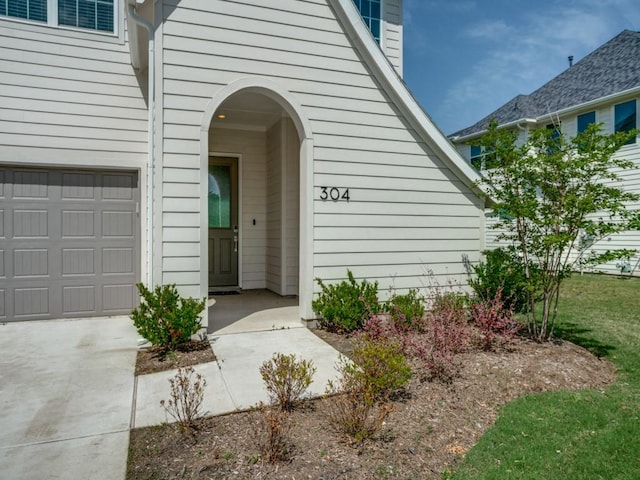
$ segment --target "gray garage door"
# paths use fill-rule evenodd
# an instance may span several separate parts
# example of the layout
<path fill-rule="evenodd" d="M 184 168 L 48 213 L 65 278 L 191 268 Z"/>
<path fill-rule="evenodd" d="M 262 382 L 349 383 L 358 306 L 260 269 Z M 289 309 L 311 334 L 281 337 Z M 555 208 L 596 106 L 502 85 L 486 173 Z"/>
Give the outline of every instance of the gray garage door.
<path fill-rule="evenodd" d="M 139 217 L 137 213 L 139 191 L 137 174 L 128 172 L 63 170 L 0 167 L 0 321 L 13 321 L 72 317 L 103 316 L 129 313 L 136 300 L 135 284 L 139 279 Z"/>

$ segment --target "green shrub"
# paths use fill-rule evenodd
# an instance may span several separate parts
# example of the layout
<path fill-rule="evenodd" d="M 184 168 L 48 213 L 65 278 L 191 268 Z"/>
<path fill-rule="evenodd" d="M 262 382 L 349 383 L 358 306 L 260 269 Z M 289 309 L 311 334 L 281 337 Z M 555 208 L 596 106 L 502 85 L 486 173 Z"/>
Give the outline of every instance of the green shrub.
<path fill-rule="evenodd" d="M 319 323 L 322 328 L 332 331 L 339 331 L 350 332 L 361 328 L 371 313 L 377 313 L 380 308 L 377 296 L 378 282 L 371 283 L 364 279 L 360 284 L 356 281 L 351 271 L 347 269 L 348 281 L 327 285 L 320 279 L 315 279 L 322 290 L 317 299 L 313 300 L 312 305 L 313 310 L 321 317 Z"/>
<path fill-rule="evenodd" d="M 413 328 L 420 325 L 425 310 L 423 297 L 419 294 L 417 289 L 410 289 L 408 293 L 400 295 L 394 293 L 385 305 L 391 316 L 394 322 Z"/>
<path fill-rule="evenodd" d="M 493 300 L 501 289 L 506 309 L 512 308 L 515 312 L 525 312 L 528 308 L 528 293 L 531 283 L 527 281 L 524 264 L 521 259 L 506 249 L 484 251 L 485 261 L 473 266 L 475 277 L 469 278 L 469 284 L 473 289 L 477 297 L 484 301 Z M 536 277 L 536 271 L 533 265 L 530 265 L 531 276 Z"/>
<path fill-rule="evenodd" d="M 279 405 L 282 410 L 288 411 L 292 410 L 295 405 L 302 397 L 304 393 L 312 382 L 312 378 L 316 371 L 312 361 L 303 360 L 297 361 L 295 354 L 287 355 L 279 353 L 275 353 L 271 360 L 265 361 L 260 368 L 260 373 L 269 394 Z"/>
<path fill-rule="evenodd" d="M 206 299 L 198 300 L 191 298 L 184 298 L 180 296 L 174 284 L 158 286 L 152 291 L 146 288 L 141 282 L 136 285 L 142 298 L 141 304 L 131 312 L 131 317 L 139 334 L 155 346 L 172 350 L 179 344 L 187 341 L 202 328 L 200 314 L 204 310 Z"/>
<path fill-rule="evenodd" d="M 384 401 L 406 384 L 411 376 L 411 369 L 403 352 L 403 345 L 397 340 L 380 338 L 373 340 L 365 335 L 358 338 L 351 356 L 354 363 L 349 366 L 345 366 L 345 371 L 353 370 L 349 374 L 356 378 L 358 382 L 362 384 L 375 400 Z"/>

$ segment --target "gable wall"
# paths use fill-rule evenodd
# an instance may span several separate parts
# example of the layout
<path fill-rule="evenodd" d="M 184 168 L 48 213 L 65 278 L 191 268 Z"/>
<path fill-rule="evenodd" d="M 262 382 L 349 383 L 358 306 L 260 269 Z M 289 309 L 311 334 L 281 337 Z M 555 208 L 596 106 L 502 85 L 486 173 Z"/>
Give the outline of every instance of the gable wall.
<path fill-rule="evenodd" d="M 163 53 L 163 119 L 165 162 L 178 157 L 187 165 L 197 165 L 199 157 L 199 129 L 207 102 L 220 88 L 237 79 L 254 75 L 268 78 L 281 85 L 298 99 L 311 123 L 314 143 L 314 191 L 306 193 L 314 197 L 314 276 L 329 280 L 343 279 L 349 266 L 357 276 L 380 280 L 382 290 L 393 282 L 399 290 L 423 286 L 425 266 L 433 268 L 437 274 L 455 275 L 463 272 L 461 256 L 467 252 L 475 262 L 481 244 L 480 229 L 481 201 L 451 173 L 409 127 L 361 62 L 325 0 L 304 1 L 282 0 L 275 6 L 265 6 L 262 1 L 182 0 L 164 0 Z M 320 186 L 350 188 L 351 202 L 320 201 Z M 181 255 L 174 241 L 164 233 L 163 262 L 172 262 Z M 173 278 L 180 283 L 195 286 L 199 280 L 199 269 L 194 269 Z M 198 203 L 193 202 L 189 218 L 197 219 Z M 191 185 L 183 185 L 183 190 L 198 191 L 196 178 Z M 165 177 L 164 190 L 172 188 L 172 180 Z M 194 221 L 190 228 L 199 229 L 199 223 Z"/>

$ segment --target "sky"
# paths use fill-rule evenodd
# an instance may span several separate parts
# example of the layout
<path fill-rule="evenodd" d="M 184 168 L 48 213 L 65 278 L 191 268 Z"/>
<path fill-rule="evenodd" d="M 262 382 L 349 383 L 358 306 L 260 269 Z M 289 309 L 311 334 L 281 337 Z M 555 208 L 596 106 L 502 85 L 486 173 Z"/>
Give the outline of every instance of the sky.
<path fill-rule="evenodd" d="M 573 55 L 575 63 L 625 29 L 640 31 L 640 0 L 404 0 L 404 79 L 416 99 L 445 134 L 451 134 L 480 120 L 519 94 L 529 94 L 569 67 L 567 56 Z"/>

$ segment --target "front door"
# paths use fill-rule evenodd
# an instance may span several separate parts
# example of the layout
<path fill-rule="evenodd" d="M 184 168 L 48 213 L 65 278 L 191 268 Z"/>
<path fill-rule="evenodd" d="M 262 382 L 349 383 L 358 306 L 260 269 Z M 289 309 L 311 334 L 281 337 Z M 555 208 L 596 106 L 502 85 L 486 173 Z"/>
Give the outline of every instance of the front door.
<path fill-rule="evenodd" d="M 209 264 L 208 268 L 209 290 L 221 287 L 238 287 L 238 259 L 239 241 L 238 218 L 238 159 L 225 157 L 210 157 L 208 169 L 208 245 Z"/>

